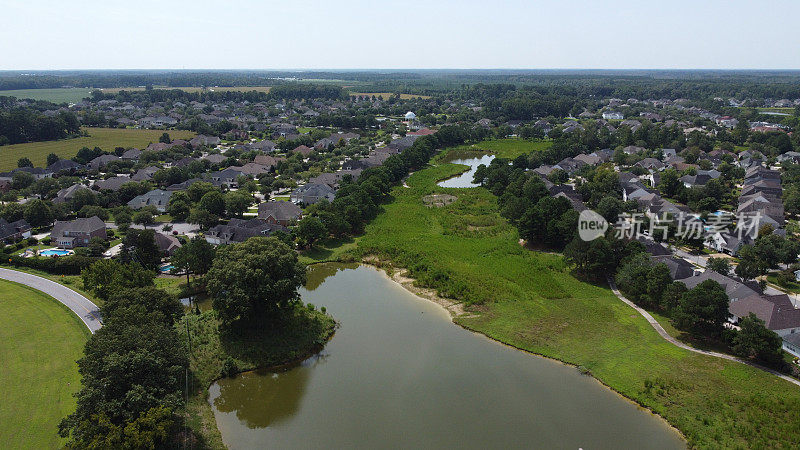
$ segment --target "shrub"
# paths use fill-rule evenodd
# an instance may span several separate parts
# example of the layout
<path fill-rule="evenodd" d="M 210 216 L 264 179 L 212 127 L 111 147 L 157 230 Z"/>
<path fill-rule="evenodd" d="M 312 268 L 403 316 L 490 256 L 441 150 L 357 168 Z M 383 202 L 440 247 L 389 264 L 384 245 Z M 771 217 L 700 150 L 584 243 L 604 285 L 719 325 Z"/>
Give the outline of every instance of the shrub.
<path fill-rule="evenodd" d="M 225 377 L 233 378 L 240 370 L 237 364 L 233 358 L 229 357 L 224 361 L 221 371 L 221 375 Z"/>

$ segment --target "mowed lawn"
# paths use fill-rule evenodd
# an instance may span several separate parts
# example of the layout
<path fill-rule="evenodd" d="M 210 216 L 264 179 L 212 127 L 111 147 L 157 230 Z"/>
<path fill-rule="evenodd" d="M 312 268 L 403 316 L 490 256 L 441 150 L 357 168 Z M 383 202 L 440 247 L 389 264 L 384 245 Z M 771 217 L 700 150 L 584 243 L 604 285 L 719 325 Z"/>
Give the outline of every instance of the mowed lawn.
<path fill-rule="evenodd" d="M 91 95 L 91 89 L 87 88 L 44 88 L 42 89 L 4 90 L 0 91 L 0 96 L 12 96 L 21 99 L 28 99 L 49 101 L 57 104 L 64 103 L 76 103 Z"/>
<path fill-rule="evenodd" d="M 117 147 L 136 147 L 141 149 L 153 142 L 157 142 L 165 130 L 98 128 L 89 127 L 84 129 L 88 131 L 89 136 L 62 140 L 34 142 L 4 146 L 0 146 L 0 171 L 7 171 L 17 167 L 18 160 L 23 157 L 28 157 L 36 167 L 42 167 L 46 165 L 47 154 L 54 153 L 63 158 L 68 159 L 74 157 L 81 148 L 86 147 L 92 148 L 97 147 L 107 151 L 112 151 Z M 189 139 L 195 136 L 194 132 L 183 130 L 166 130 L 172 139 Z"/>
<path fill-rule="evenodd" d="M 477 144 L 469 144 L 456 147 L 452 150 L 461 150 L 482 151 L 494 154 L 500 158 L 512 159 L 532 152 L 545 150 L 552 146 L 552 141 L 543 139 L 541 140 L 526 140 L 515 138 L 509 138 L 505 139 L 494 139 L 483 141 Z"/>
<path fill-rule="evenodd" d="M 73 395 L 81 386 L 76 362 L 82 355 L 83 346 L 89 335 L 89 331 L 76 315 L 56 300 L 40 292 L 22 285 L 0 280 L 0 373 L 0 448 L 7 449 L 30 448 L 58 448 L 64 443 L 57 433 L 57 425 L 62 418 L 74 410 L 76 401 Z"/>
<path fill-rule="evenodd" d="M 360 256 L 375 255 L 411 270 L 412 276 L 424 285 L 438 289 L 441 294 L 475 304 L 468 309 L 474 316 L 455 319 L 459 324 L 513 346 L 577 365 L 615 390 L 663 416 L 686 436 L 690 445 L 703 448 L 795 448 L 800 439 L 800 388 L 755 368 L 682 350 L 664 341 L 640 315 L 617 299 L 608 288 L 581 282 L 572 276 L 560 255 L 528 251 L 518 244 L 518 232 L 498 214 L 496 199 L 485 188 L 449 189 L 436 186 L 435 182 L 463 170 L 460 166 L 444 164 L 417 172 L 408 179 L 409 188 L 397 187 L 391 192 L 394 199 L 366 229 L 357 246 Z M 440 208 L 427 208 L 420 198 L 431 193 L 446 193 L 459 197 L 453 204 Z"/>

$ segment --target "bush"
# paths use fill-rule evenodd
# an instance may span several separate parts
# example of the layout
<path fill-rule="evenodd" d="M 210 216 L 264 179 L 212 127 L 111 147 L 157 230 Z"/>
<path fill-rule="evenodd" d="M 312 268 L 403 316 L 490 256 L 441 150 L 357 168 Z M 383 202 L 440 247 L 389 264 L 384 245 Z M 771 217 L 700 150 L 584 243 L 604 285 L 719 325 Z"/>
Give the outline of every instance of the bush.
<path fill-rule="evenodd" d="M 237 364 L 233 358 L 229 357 L 224 361 L 221 371 L 221 376 L 226 377 L 232 378 L 235 377 L 240 370 Z"/>
<path fill-rule="evenodd" d="M 25 267 L 46 272 L 55 275 L 80 275 L 81 271 L 98 259 L 96 258 L 78 255 L 53 258 L 25 258 L 14 255 L 3 254 L 0 263 L 3 265 L 8 265 L 18 267 Z"/>

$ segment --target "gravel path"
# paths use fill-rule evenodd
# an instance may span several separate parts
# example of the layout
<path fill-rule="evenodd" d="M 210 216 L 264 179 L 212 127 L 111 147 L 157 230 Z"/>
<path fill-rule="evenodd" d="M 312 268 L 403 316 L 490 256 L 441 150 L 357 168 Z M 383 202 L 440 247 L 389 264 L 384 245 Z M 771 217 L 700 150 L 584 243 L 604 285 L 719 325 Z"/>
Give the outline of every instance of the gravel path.
<path fill-rule="evenodd" d="M 100 317 L 99 308 L 87 298 L 73 290 L 62 285 L 42 277 L 23 272 L 2 268 L 0 268 L 0 278 L 25 285 L 33 288 L 51 296 L 65 305 L 78 315 L 92 333 L 96 332 L 102 325 Z"/>
<path fill-rule="evenodd" d="M 698 349 L 687 345 L 679 341 L 667 333 L 657 320 L 652 317 L 647 311 L 638 306 L 628 299 L 623 296 L 616 286 L 613 280 L 609 279 L 608 281 L 611 288 L 614 293 L 618 298 L 641 314 L 659 334 L 666 340 L 674 345 L 686 350 L 705 355 L 724 359 L 737 362 L 761 369 L 800 387 L 800 380 L 791 377 L 780 373 L 766 367 L 726 354 Z"/>

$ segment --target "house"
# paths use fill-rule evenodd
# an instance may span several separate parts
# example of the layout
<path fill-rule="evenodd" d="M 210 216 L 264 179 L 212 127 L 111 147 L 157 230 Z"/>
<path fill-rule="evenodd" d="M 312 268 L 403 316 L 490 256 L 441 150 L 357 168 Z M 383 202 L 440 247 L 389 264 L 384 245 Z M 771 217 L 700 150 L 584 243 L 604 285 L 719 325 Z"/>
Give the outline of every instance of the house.
<path fill-rule="evenodd" d="M 264 220 L 268 223 L 277 224 L 284 226 L 288 226 L 302 218 L 302 209 L 292 202 L 280 201 L 270 201 L 259 204 L 258 209 L 258 218 Z"/>
<path fill-rule="evenodd" d="M 100 190 L 107 190 L 116 191 L 120 189 L 123 184 L 132 182 L 131 178 L 127 177 L 119 176 L 97 181 L 93 185 Z"/>
<path fill-rule="evenodd" d="M 240 171 L 242 174 L 247 175 L 254 177 L 269 173 L 270 167 L 265 166 L 251 162 L 241 166 L 233 166 L 229 169 Z"/>
<path fill-rule="evenodd" d="M 278 224 L 272 224 L 258 218 L 248 220 L 240 219 L 231 219 L 228 224 L 215 226 L 208 230 L 205 237 L 207 242 L 216 245 L 222 245 L 234 243 L 243 242 L 252 237 L 263 236 L 268 236 L 277 231 L 286 231 L 286 228 Z"/>
<path fill-rule="evenodd" d="M 52 242 L 60 248 L 70 248 L 83 247 L 87 246 L 92 238 L 97 237 L 104 239 L 107 237 L 105 224 L 98 216 L 93 216 L 89 218 L 81 218 L 70 221 L 56 221 L 50 235 Z"/>
<path fill-rule="evenodd" d="M 576 161 L 579 161 L 587 165 L 595 166 L 601 162 L 601 159 L 599 155 L 595 153 L 590 154 L 580 154 L 572 158 Z"/>
<path fill-rule="evenodd" d="M 285 158 L 279 157 L 278 158 L 268 155 L 258 155 L 254 158 L 253 163 L 266 167 L 268 171 L 277 166 L 278 162 L 285 161 Z"/>
<path fill-rule="evenodd" d="M 729 310 L 732 316 L 731 321 L 736 323 L 742 318 L 752 313 L 765 322 L 766 327 L 782 337 L 791 334 L 800 334 L 800 309 L 795 308 L 787 294 L 774 295 L 754 294 L 744 298 L 732 301 L 729 306 Z"/>
<path fill-rule="evenodd" d="M 100 170 L 108 164 L 112 162 L 120 160 L 120 158 L 115 155 L 101 155 L 91 160 L 87 165 L 93 170 Z"/>
<path fill-rule="evenodd" d="M 241 171 L 232 167 L 230 167 L 223 170 L 211 173 L 210 176 L 215 185 L 224 185 L 230 188 L 234 188 L 238 186 L 237 178 L 243 174 Z"/>
<path fill-rule="evenodd" d="M 602 113 L 602 118 L 606 120 L 622 120 L 624 119 L 624 115 L 622 113 L 614 111 L 607 111 Z"/>
<path fill-rule="evenodd" d="M 309 156 L 314 150 L 304 145 L 301 145 L 291 150 L 290 154 L 291 153 L 297 153 L 304 157 L 305 158 Z M 323 149 L 327 149 L 327 146 L 322 146 L 317 148 Z"/>
<path fill-rule="evenodd" d="M 622 149 L 625 154 L 629 155 L 633 155 L 638 154 L 645 151 L 644 147 L 635 146 L 631 145 L 627 146 Z"/>
<path fill-rule="evenodd" d="M 664 169 L 665 165 L 657 159 L 653 158 L 645 158 L 634 165 L 650 170 L 660 171 Z"/>
<path fill-rule="evenodd" d="M 155 240 L 161 252 L 169 256 L 173 254 L 175 250 L 181 247 L 182 245 L 178 239 L 175 236 L 158 232 L 155 232 L 154 235 Z"/>
<path fill-rule="evenodd" d="M 55 174 L 62 173 L 72 173 L 80 169 L 84 166 L 72 160 L 61 159 L 48 166 L 46 170 L 51 173 Z"/>
<path fill-rule="evenodd" d="M 147 206 L 153 206 L 160 212 L 165 212 L 169 202 L 169 200 L 174 191 L 167 191 L 159 189 L 156 189 L 134 198 L 128 202 L 128 206 L 134 209 L 140 209 Z"/>
<path fill-rule="evenodd" d="M 695 270 L 693 265 L 684 259 L 676 257 L 670 254 L 671 255 L 664 255 L 652 256 L 651 259 L 656 264 L 661 263 L 665 264 L 669 269 L 671 278 L 674 280 L 681 280 L 695 275 Z"/>
<path fill-rule="evenodd" d="M 705 245 L 719 252 L 734 256 L 738 255 L 738 250 L 744 245 L 752 244 L 752 237 L 748 235 L 742 235 L 741 239 L 737 236 L 726 232 L 724 233 L 719 232 L 709 235 L 706 239 Z"/>
<path fill-rule="evenodd" d="M 126 160 L 134 160 L 132 161 L 138 160 L 142 153 L 142 151 L 138 149 L 134 148 L 133 148 L 126 150 L 120 157 L 121 159 Z"/>
<path fill-rule="evenodd" d="M 210 163 L 215 164 L 219 164 L 228 159 L 224 156 L 220 154 L 210 154 L 202 157 L 202 159 L 208 160 Z"/>
<path fill-rule="evenodd" d="M 712 178 L 708 175 L 698 174 L 696 175 L 686 175 L 679 178 L 679 180 L 683 183 L 685 187 L 690 188 L 697 186 L 705 186 Z"/>
<path fill-rule="evenodd" d="M 139 182 L 144 181 L 148 181 L 152 179 L 154 174 L 160 170 L 158 167 L 153 166 L 149 166 L 139 170 L 131 177 L 131 181 L 135 181 Z"/>
<path fill-rule="evenodd" d="M 676 157 L 677 155 L 677 151 L 673 148 L 665 148 L 661 150 L 663 159 L 666 161 L 670 158 L 672 157 Z"/>
<path fill-rule="evenodd" d="M 31 237 L 31 227 L 24 218 L 10 223 L 0 217 L 0 240 L 7 243 L 19 241 L 21 239 L 27 238 Z"/>
<path fill-rule="evenodd" d="M 267 153 L 273 152 L 276 148 L 276 144 L 270 140 L 264 140 L 253 143 L 247 145 L 248 149 L 255 150 Z"/>
<path fill-rule="evenodd" d="M 52 201 L 55 203 L 63 203 L 70 202 L 74 197 L 76 193 L 81 190 L 85 190 L 89 191 L 89 189 L 83 185 L 77 183 L 65 188 L 59 190 L 56 196 Z"/>
<path fill-rule="evenodd" d="M 782 348 L 789 353 L 794 356 L 800 358 L 800 333 L 791 333 L 783 337 L 783 343 Z"/>
<path fill-rule="evenodd" d="M 335 197 L 335 191 L 329 186 L 325 184 L 314 184 L 310 183 L 297 188 L 290 193 L 290 200 L 295 203 L 301 203 L 305 205 L 309 205 L 314 204 L 324 199 L 331 203 Z"/>
<path fill-rule="evenodd" d="M 681 280 L 688 289 L 692 289 L 702 282 L 710 279 L 720 284 L 725 290 L 731 302 L 734 302 L 758 294 L 757 292 L 743 283 L 735 280 L 731 278 L 710 270 L 706 270 L 700 274 Z"/>
<path fill-rule="evenodd" d="M 221 143 L 220 137 L 202 135 L 198 135 L 189 141 L 190 145 L 195 148 L 201 146 L 213 147 Z"/>

